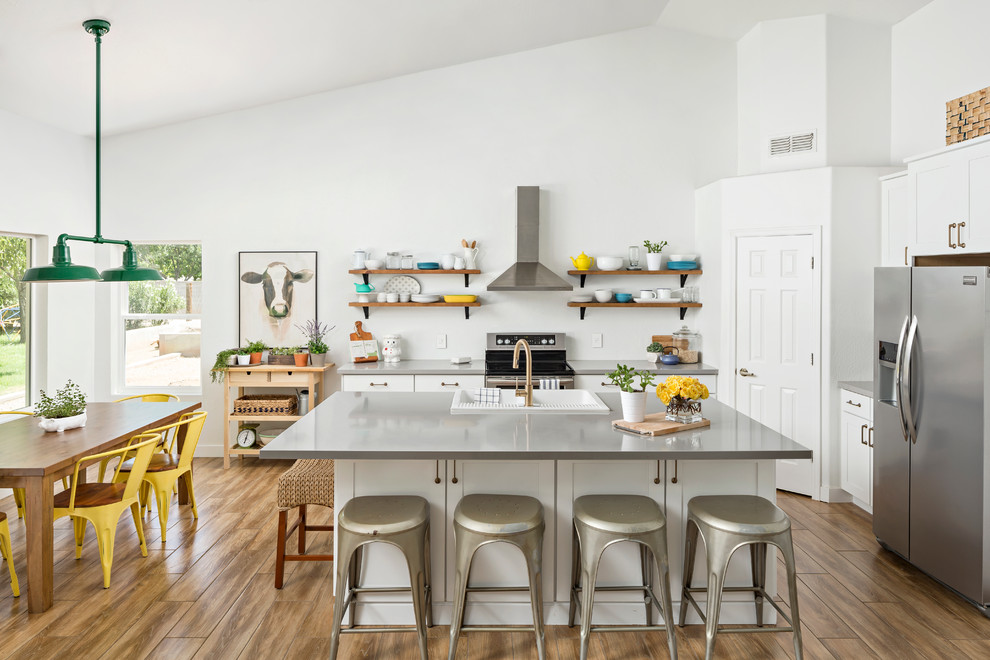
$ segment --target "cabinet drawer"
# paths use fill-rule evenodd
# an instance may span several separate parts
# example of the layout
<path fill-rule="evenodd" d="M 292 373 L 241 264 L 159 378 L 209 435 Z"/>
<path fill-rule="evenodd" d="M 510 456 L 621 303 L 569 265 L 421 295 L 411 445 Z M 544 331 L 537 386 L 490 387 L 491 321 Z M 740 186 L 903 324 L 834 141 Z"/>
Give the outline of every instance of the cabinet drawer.
<path fill-rule="evenodd" d="M 846 390 L 840 390 L 841 404 L 841 410 L 857 416 L 871 422 L 873 413 L 872 406 L 872 398 Z"/>
<path fill-rule="evenodd" d="M 415 375 L 415 392 L 429 392 L 450 391 L 458 389 L 466 389 L 484 387 L 484 375 L 473 375 L 454 374 L 450 375 Z"/>
<path fill-rule="evenodd" d="M 394 391 L 403 392 L 414 392 L 414 375 L 377 375 L 373 376 L 357 375 L 345 375 L 341 377 L 343 391 L 360 392 Z"/>
<path fill-rule="evenodd" d="M 612 384 L 604 374 L 596 374 L 592 375 L 575 375 L 575 388 L 600 393 L 619 393 L 619 388 Z"/>
<path fill-rule="evenodd" d="M 303 387 L 308 384 L 308 374 L 305 372 L 297 372 L 289 371 L 287 372 L 272 372 L 270 375 L 270 385 L 275 386 L 286 386 Z"/>
<path fill-rule="evenodd" d="M 259 387 L 269 385 L 269 373 L 265 371 L 237 370 L 230 369 L 227 373 L 227 377 L 229 385 L 234 386 L 254 386 Z"/>

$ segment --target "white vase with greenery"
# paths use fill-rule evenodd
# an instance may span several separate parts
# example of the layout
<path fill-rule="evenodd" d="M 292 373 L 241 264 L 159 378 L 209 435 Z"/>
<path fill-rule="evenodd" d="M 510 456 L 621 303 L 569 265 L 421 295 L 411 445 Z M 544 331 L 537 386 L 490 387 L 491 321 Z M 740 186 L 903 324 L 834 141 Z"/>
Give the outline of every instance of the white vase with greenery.
<path fill-rule="evenodd" d="M 665 240 L 658 243 L 654 243 L 648 240 L 644 240 L 644 245 L 647 251 L 646 257 L 647 265 L 647 269 L 650 271 L 657 271 L 661 270 L 662 261 L 662 257 L 661 253 L 663 248 L 668 244 Z"/>
<path fill-rule="evenodd" d="M 617 365 L 616 370 L 606 374 L 612 383 L 618 386 L 620 390 L 620 398 L 624 421 L 635 423 L 644 421 L 645 415 L 646 388 L 653 384 L 654 373 L 644 371 L 638 371 L 626 365 Z M 639 389 L 634 388 L 634 382 L 637 378 L 639 382 Z"/>
<path fill-rule="evenodd" d="M 69 380 L 64 387 L 56 391 L 55 396 L 49 397 L 44 390 L 40 390 L 40 401 L 36 404 L 34 415 L 41 418 L 38 426 L 47 432 L 62 432 L 66 430 L 85 426 L 87 419 L 85 410 L 86 406 L 85 396 L 78 385 Z"/>

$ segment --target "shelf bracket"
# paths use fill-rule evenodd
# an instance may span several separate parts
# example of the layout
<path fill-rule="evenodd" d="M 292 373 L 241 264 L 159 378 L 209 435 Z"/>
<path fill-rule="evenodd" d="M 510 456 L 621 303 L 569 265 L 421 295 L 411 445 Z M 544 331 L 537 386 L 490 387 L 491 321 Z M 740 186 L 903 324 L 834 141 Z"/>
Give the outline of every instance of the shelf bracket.
<path fill-rule="evenodd" d="M 465 320 L 466 319 L 467 321 L 470 317 L 470 308 L 468 307 L 464 307 Z M 466 274 L 465 277 L 467 277 Z"/>
<path fill-rule="evenodd" d="M 369 284 L 369 275 L 367 272 L 363 273 L 362 274 L 364 284 Z M 682 283 L 682 288 L 683 286 L 683 281 Z"/>
<path fill-rule="evenodd" d="M 369 319 L 369 307 L 367 306 L 363 306 L 362 308 L 363 310 L 365 320 Z"/>
<path fill-rule="evenodd" d="M 580 280 L 580 287 L 583 288 L 585 287 L 586 275 L 587 274 L 582 274 L 579 276 Z M 583 317 L 583 309 L 582 311 L 582 319 Z"/>
<path fill-rule="evenodd" d="M 465 288 L 469 288 L 469 281 L 470 277 L 469 274 L 465 273 L 464 276 L 464 284 Z"/>
<path fill-rule="evenodd" d="M 682 274 L 678 277 L 680 277 L 680 285 L 682 289 L 685 286 L 686 282 L 688 276 L 686 274 Z"/>
<path fill-rule="evenodd" d="M 587 307 L 580 307 L 580 320 L 584 320 Z"/>
<path fill-rule="evenodd" d="M 679 310 L 680 320 L 684 320 L 687 309 L 686 307 L 680 307 Z"/>

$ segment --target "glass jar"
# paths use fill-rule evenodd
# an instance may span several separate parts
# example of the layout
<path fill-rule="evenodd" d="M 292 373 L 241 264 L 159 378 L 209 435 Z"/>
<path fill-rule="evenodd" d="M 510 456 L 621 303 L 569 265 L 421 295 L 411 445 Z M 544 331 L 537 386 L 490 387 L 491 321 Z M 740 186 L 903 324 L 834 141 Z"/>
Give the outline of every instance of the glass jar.
<path fill-rule="evenodd" d="M 637 245 L 633 245 L 628 247 L 629 270 L 640 270 L 640 247 Z"/>
<path fill-rule="evenodd" d="M 387 252 L 386 259 L 386 268 L 392 270 L 401 268 L 401 260 L 399 252 Z"/>
<path fill-rule="evenodd" d="M 678 350 L 678 354 L 681 363 L 699 363 L 701 355 L 701 337 L 699 333 L 690 330 L 686 324 L 681 329 L 673 333 L 673 344 Z"/>
<path fill-rule="evenodd" d="M 401 256 L 401 269 L 414 269 L 414 259 L 412 254 L 406 254 Z"/>

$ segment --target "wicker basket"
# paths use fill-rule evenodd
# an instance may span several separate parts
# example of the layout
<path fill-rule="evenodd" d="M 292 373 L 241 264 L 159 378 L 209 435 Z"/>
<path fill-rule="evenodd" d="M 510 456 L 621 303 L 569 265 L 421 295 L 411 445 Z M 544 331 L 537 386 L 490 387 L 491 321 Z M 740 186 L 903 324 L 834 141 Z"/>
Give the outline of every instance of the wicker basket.
<path fill-rule="evenodd" d="M 235 400 L 233 414 L 238 415 L 295 415 L 298 404 L 297 395 L 266 394 L 242 395 Z"/>

